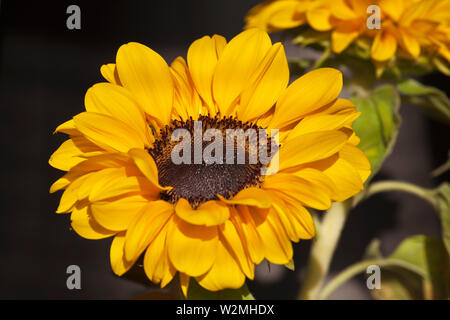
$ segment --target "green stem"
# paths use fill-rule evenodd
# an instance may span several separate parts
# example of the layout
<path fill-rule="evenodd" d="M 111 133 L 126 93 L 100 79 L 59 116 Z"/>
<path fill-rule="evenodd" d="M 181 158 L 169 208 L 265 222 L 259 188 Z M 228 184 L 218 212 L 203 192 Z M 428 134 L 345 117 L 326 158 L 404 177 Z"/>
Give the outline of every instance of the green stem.
<path fill-rule="evenodd" d="M 331 261 L 347 217 L 350 209 L 362 200 L 369 197 L 374 194 L 387 191 L 401 191 L 411 193 L 424 199 L 430 203 L 436 208 L 437 204 L 433 196 L 433 191 L 422 188 L 406 182 L 392 181 L 383 181 L 370 184 L 365 191 L 361 193 L 353 199 L 350 199 L 340 203 L 335 203 L 325 215 L 318 227 L 318 235 L 315 239 L 312 245 L 305 278 L 298 298 L 307 300 L 327 297 L 334 289 L 351 276 L 358 273 L 365 266 L 364 262 L 354 265 L 341 276 L 334 282 L 328 284 L 321 294 L 321 289 L 328 272 Z M 386 263 L 385 260 L 377 260 L 380 266 Z M 401 262 L 394 262 L 398 264 Z"/>
<path fill-rule="evenodd" d="M 335 250 L 347 217 L 349 210 L 351 206 L 351 202 L 347 200 L 346 202 L 334 203 L 332 207 L 324 215 L 322 222 L 318 228 L 318 234 L 313 243 L 311 249 L 305 277 L 298 299 L 304 300 L 317 299 L 325 278 L 328 272 L 331 260 Z"/>
<path fill-rule="evenodd" d="M 431 190 L 419 187 L 413 184 L 405 182 L 386 180 L 388 181 L 383 181 L 377 182 L 370 184 L 364 193 L 362 199 L 361 197 L 356 201 L 358 202 L 363 199 L 369 197 L 374 194 L 382 192 L 393 191 L 401 191 L 410 193 L 415 195 L 429 202 L 432 206 L 436 208 L 438 204 L 437 203 L 433 195 Z"/>
<path fill-rule="evenodd" d="M 344 283 L 351 278 L 364 271 L 371 265 L 376 265 L 380 267 L 391 266 L 396 266 L 404 268 L 416 273 L 423 275 L 422 271 L 414 266 L 407 263 L 403 261 L 394 259 L 372 259 L 359 262 L 348 267 L 328 282 L 321 292 L 319 296 L 319 300 L 324 300 L 328 298 L 332 292 L 333 292 Z"/>
<path fill-rule="evenodd" d="M 437 168 L 432 171 L 432 176 L 435 177 L 436 177 L 444 173 L 449 170 L 450 170 L 450 159 L 447 162 Z M 450 157 L 450 153 L 449 156 Z"/>
<path fill-rule="evenodd" d="M 314 69 L 321 67 L 324 63 L 329 57 L 331 53 L 331 49 L 330 47 L 326 47 L 323 53 L 319 59 L 317 60 L 313 66 L 313 70 Z"/>

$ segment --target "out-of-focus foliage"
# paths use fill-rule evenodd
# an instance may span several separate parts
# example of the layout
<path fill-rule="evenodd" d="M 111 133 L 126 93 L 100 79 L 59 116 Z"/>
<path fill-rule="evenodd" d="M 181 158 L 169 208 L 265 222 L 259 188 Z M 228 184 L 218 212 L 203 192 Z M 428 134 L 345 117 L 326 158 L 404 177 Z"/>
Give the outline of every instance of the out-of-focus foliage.
<path fill-rule="evenodd" d="M 450 260 L 442 239 L 421 235 L 417 235 L 404 240 L 389 257 L 383 258 L 388 262 L 392 262 L 392 266 L 388 263 L 382 268 L 381 279 L 381 289 L 371 290 L 372 295 L 377 299 L 446 299 L 450 297 Z M 380 252 L 372 245 L 366 258 L 376 258 L 382 261 Z"/>
<path fill-rule="evenodd" d="M 390 154 L 393 145 L 397 136 L 400 123 L 400 118 L 398 111 L 400 100 L 398 95 L 394 87 L 390 85 L 385 85 L 374 90 L 364 97 L 360 96 L 351 99 L 353 103 L 357 106 L 358 111 L 362 112 L 360 117 L 354 123 L 353 128 L 361 140 L 358 146 L 365 153 L 369 160 L 372 168 L 372 177 L 379 170 L 384 159 Z"/>
<path fill-rule="evenodd" d="M 450 74 L 449 62 L 450 58 L 450 0 L 399 1 L 389 0 L 360 0 L 356 1 L 336 0 L 274 0 L 264 2 L 251 9 L 245 19 L 247 28 L 256 27 L 271 32 L 283 31 L 291 35 L 294 39 L 294 43 L 305 46 L 317 45 L 322 47 L 322 51 L 329 51 L 341 56 L 350 55 L 373 61 L 379 77 L 386 70 L 394 70 L 398 72 L 406 66 L 409 70 L 414 72 L 416 68 L 410 68 L 406 65 L 418 65 L 418 71 L 423 68 L 429 72 L 436 69 L 448 75 Z"/>
<path fill-rule="evenodd" d="M 398 83 L 397 87 L 399 91 L 411 104 L 421 106 L 425 112 L 437 120 L 443 122 L 448 125 L 450 125 L 450 100 L 444 92 L 436 88 L 430 86 L 426 86 L 415 80 L 410 78 L 408 78 Z"/>
<path fill-rule="evenodd" d="M 450 0 L 401 1 L 381 0 L 375 1 L 311 0 L 265 1 L 252 9 L 246 17 L 247 27 L 260 27 L 271 32 L 282 31 L 293 44 L 315 50 L 317 54 L 307 58 L 303 56 L 291 58 L 289 67 L 291 74 L 301 74 L 318 67 L 332 67 L 343 71 L 346 90 L 361 115 L 352 125 L 360 140 L 359 147 L 369 159 L 372 169 L 371 177 L 366 182 L 367 188 L 353 199 L 355 205 L 369 194 L 371 179 L 379 170 L 391 152 L 396 141 L 401 122 L 399 114 L 400 98 L 403 106 L 419 105 L 427 115 L 450 126 L 450 101 L 446 94 L 434 87 L 426 86 L 411 78 L 437 71 L 450 76 L 449 60 L 450 36 Z M 321 296 L 326 297 L 346 279 L 361 271 L 366 263 L 377 261 L 383 266 L 381 290 L 370 290 L 376 299 L 446 299 L 450 297 L 450 187 L 446 182 L 435 189 L 426 189 L 404 182 L 384 182 L 382 191 L 400 190 L 413 193 L 431 203 L 439 215 L 442 226 L 442 239 L 418 235 L 405 239 L 390 257 L 383 257 L 378 249 L 377 241 L 368 250 L 367 259 L 345 269 L 324 287 Z M 372 11 L 368 7 L 377 4 L 381 12 L 380 28 L 369 28 L 367 22 Z M 435 177 L 450 168 L 450 160 L 432 173 Z M 330 253 L 312 252 L 311 257 Z"/>

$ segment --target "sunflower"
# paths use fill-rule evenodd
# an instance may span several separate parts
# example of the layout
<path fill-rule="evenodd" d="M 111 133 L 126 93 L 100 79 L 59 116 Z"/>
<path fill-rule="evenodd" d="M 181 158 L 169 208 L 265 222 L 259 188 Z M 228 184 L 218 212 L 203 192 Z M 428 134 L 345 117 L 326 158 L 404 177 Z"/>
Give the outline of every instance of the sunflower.
<path fill-rule="evenodd" d="M 396 1 L 387 0 L 276 0 L 266 2 L 255 7 L 249 12 L 246 18 L 246 28 L 257 27 L 270 32 L 288 29 L 306 24 L 316 31 L 331 33 L 331 47 L 334 53 L 341 53 L 355 41 L 370 43 L 370 55 L 373 60 L 383 62 L 389 60 L 397 53 L 403 58 L 416 59 L 422 54 L 429 56 L 436 53 L 450 61 L 450 0 L 400 0 Z M 381 28 L 370 30 L 367 26 L 367 21 L 369 17 L 367 10 L 371 5 L 376 5 L 380 8 Z"/>
<path fill-rule="evenodd" d="M 330 6 L 332 1 L 328 0 L 274 0 L 267 1 L 256 6 L 250 10 L 245 19 L 247 28 L 257 27 L 267 31 L 272 32 L 287 29 L 294 28 L 307 23 L 315 29 L 323 31 L 330 30 L 331 26 L 329 20 L 331 13 Z"/>
<path fill-rule="evenodd" d="M 387 18 L 382 27 L 384 34 L 379 34 L 375 39 L 372 48 L 372 57 L 377 58 L 382 61 L 389 59 L 395 54 L 397 45 L 400 47 L 402 55 L 407 58 L 418 58 L 422 51 L 436 52 L 450 62 L 450 1 L 446 0 L 427 0 L 423 1 L 411 0 L 405 0 L 396 2 L 385 0 L 380 0 L 380 8 Z"/>
<path fill-rule="evenodd" d="M 56 131 L 70 136 L 49 159 L 51 166 L 68 172 L 51 186 L 50 193 L 65 188 L 56 213 L 71 213 L 71 227 L 82 237 L 89 239 L 113 238 L 110 253 L 112 269 L 118 275 L 123 275 L 142 256 L 145 273 L 150 280 L 165 287 L 178 272 L 181 286 L 185 295 L 191 277 L 209 291 L 242 287 L 246 278 L 254 279 L 254 266 L 264 259 L 276 264 L 286 264 L 293 258 L 292 243 L 315 235 L 314 223 L 307 207 L 322 210 L 328 209 L 333 201 L 342 201 L 359 192 L 370 173 L 370 166 L 364 153 L 356 147 L 359 141 L 352 129 L 352 123 L 359 115 L 351 101 L 338 98 L 342 85 L 342 75 L 337 69 L 325 68 L 309 72 L 288 85 L 289 71 L 282 43 L 272 43 L 267 33 L 257 29 L 248 29 L 227 42 L 221 35 L 206 36 L 193 42 L 189 48 L 186 61 L 180 56 L 169 65 L 153 50 L 139 43 L 129 43 L 119 47 L 115 64 L 102 65 L 101 72 L 107 82 L 95 84 L 86 92 L 85 111 L 59 126 Z M 202 123 L 199 131 L 238 129 L 268 130 L 265 136 L 270 144 L 279 147 L 270 156 L 271 162 L 265 165 L 247 162 L 239 164 L 173 163 L 171 156 L 177 146 L 172 139 L 178 128 L 193 134 L 197 122 Z M 279 129 L 276 138 L 271 132 Z"/>

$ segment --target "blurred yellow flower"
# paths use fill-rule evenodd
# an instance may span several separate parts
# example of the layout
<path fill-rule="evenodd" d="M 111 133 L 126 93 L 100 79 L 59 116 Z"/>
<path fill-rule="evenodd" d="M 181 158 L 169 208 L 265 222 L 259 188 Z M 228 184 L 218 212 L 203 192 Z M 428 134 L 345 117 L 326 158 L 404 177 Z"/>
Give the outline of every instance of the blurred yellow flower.
<path fill-rule="evenodd" d="M 368 40 L 371 44 L 370 54 L 373 60 L 380 61 L 386 61 L 392 58 L 396 53 L 405 58 L 414 59 L 422 55 L 429 55 L 437 53 L 450 62 L 450 0 L 276 0 L 263 3 L 250 10 L 246 18 L 246 27 L 258 27 L 270 32 L 288 29 L 306 24 L 318 31 L 330 31 L 333 52 L 340 53 L 356 40 Z M 373 5 L 377 5 L 380 10 L 381 25 L 379 29 L 369 29 L 366 23 L 372 12 L 367 9 Z"/>
<path fill-rule="evenodd" d="M 278 0 L 274 1 L 268 1 L 256 6 L 250 11 L 246 17 L 246 28 L 257 27 L 270 32 L 293 28 L 301 25 L 307 23 L 314 27 L 315 29 L 323 31 L 332 29 L 329 21 L 330 15 L 330 0 Z"/>
<path fill-rule="evenodd" d="M 272 43 L 267 33 L 255 28 L 243 32 L 228 42 L 222 36 L 204 37 L 193 42 L 189 48 L 186 61 L 179 56 L 169 67 L 162 57 L 148 47 L 138 43 L 129 43 L 119 47 L 115 64 L 102 65 L 101 72 L 108 82 L 96 84 L 87 91 L 85 99 L 86 110 L 58 127 L 56 131 L 70 136 L 50 158 L 49 164 L 68 172 L 51 186 L 50 193 L 64 189 L 57 213 L 71 213 L 72 228 L 81 236 L 92 240 L 115 236 L 110 251 L 112 270 L 122 276 L 144 253 L 144 270 L 150 280 L 165 287 L 178 271 L 182 288 L 186 292 L 190 277 L 195 278 L 201 286 L 211 291 L 241 287 L 247 277 L 253 279 L 255 265 L 264 259 L 277 264 L 287 264 L 293 257 L 291 241 L 313 238 L 315 232 L 313 221 L 306 207 L 322 210 L 328 209 L 333 201 L 342 201 L 359 192 L 370 173 L 370 166 L 364 153 L 356 147 L 359 141 L 352 129 L 352 123 L 359 115 L 351 101 L 338 98 L 342 87 L 342 75 L 338 70 L 329 68 L 319 69 L 304 75 L 288 86 L 289 69 L 282 43 Z M 205 124 L 202 129 L 236 129 L 258 128 L 279 129 L 279 169 L 272 175 L 261 175 L 259 164 L 176 164 L 170 159 L 174 146 L 171 133 L 180 128 L 192 132 L 196 119 Z"/>

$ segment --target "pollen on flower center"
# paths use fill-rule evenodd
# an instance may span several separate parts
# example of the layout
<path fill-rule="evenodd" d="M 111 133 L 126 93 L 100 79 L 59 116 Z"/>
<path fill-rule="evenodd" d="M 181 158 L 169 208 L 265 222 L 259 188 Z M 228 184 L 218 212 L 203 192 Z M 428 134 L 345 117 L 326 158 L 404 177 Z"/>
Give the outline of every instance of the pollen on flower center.
<path fill-rule="evenodd" d="M 218 199 L 217 194 L 229 199 L 243 189 L 249 187 L 259 187 L 263 180 L 261 173 L 262 164 L 259 160 L 255 163 L 250 161 L 249 147 L 251 143 L 251 138 L 245 139 L 245 162 L 227 163 L 226 150 L 230 145 L 226 138 L 226 131 L 241 129 L 245 131 L 252 129 L 256 132 L 261 129 L 258 125 L 248 122 L 244 123 L 232 117 L 219 117 L 201 116 L 195 121 L 191 118 L 185 121 L 175 119 L 158 133 L 152 149 L 147 150 L 154 159 L 158 168 L 159 182 L 162 186 L 169 186 L 174 187 L 169 191 L 162 191 L 161 198 L 172 203 L 176 203 L 180 197 L 188 200 L 194 208 L 206 201 Z M 176 129 L 185 129 L 190 138 L 189 159 L 194 159 L 196 150 L 194 145 L 200 141 L 201 152 L 218 138 L 213 136 L 208 142 L 198 137 L 198 129 L 201 122 L 200 130 L 202 135 L 209 129 L 215 129 L 220 130 L 223 148 L 219 163 L 193 162 L 175 164 L 171 155 L 178 142 L 171 138 Z M 236 156 L 238 140 L 233 140 L 231 148 Z M 267 144 L 271 143 L 269 137 Z"/>

